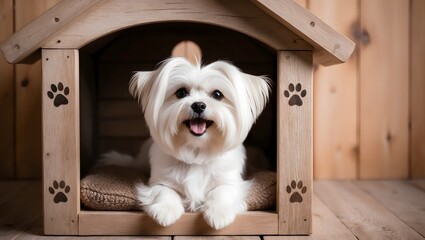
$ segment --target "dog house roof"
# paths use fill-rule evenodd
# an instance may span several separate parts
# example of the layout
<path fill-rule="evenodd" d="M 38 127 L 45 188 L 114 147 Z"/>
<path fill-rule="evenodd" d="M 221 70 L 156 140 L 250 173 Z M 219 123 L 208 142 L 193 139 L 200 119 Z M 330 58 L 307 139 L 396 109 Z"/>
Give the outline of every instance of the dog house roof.
<path fill-rule="evenodd" d="M 330 65 L 345 62 L 353 52 L 355 45 L 352 41 L 332 28 L 293 0 L 234 0 L 230 1 L 220 0 L 126 0 L 63 0 L 14 34 L 1 44 L 1 48 L 8 62 L 13 63 L 27 62 L 37 58 L 32 57 L 40 48 L 69 49 L 78 49 L 99 38 L 117 31 L 137 25 L 171 21 L 204 23 L 220 26 L 244 33 L 264 43 L 277 50 L 313 50 L 315 64 Z"/>

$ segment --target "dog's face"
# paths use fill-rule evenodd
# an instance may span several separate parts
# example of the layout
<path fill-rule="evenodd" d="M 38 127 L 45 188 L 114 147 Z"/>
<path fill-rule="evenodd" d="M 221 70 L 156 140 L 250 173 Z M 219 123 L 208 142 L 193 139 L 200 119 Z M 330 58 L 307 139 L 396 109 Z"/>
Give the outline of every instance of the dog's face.
<path fill-rule="evenodd" d="M 253 123 L 263 109 L 267 101 L 269 92 L 269 83 L 266 78 L 249 75 L 241 72 L 231 64 L 221 61 L 215 62 L 206 66 L 194 65 L 182 58 L 170 58 L 161 64 L 157 70 L 150 72 L 137 72 L 133 77 L 130 83 L 130 93 L 137 98 L 142 107 L 145 119 L 153 139 L 167 153 L 185 162 L 201 164 L 241 144 L 246 137 Z"/>

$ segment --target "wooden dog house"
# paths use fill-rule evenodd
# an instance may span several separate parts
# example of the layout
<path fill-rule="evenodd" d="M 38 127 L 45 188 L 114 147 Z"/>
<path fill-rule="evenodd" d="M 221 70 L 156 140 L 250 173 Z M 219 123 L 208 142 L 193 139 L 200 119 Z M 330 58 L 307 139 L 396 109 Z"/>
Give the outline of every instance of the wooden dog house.
<path fill-rule="evenodd" d="M 312 78 L 313 64 L 331 65 L 346 61 L 354 50 L 354 44 L 293 0 L 242 0 L 230 1 L 208 0 L 146 0 L 142 1 L 130 0 L 63 0 L 38 18 L 17 32 L 0 46 L 9 63 L 22 63 L 39 59 L 41 54 L 43 73 L 42 92 L 44 231 L 50 235 L 264 235 L 310 234 L 312 230 L 312 203 L 313 83 Z M 267 68 L 265 73 L 275 78 L 276 100 L 276 150 L 278 185 L 276 211 L 256 211 L 240 214 L 232 225 L 221 230 L 213 230 L 203 223 L 201 213 L 185 213 L 177 223 L 165 228 L 158 225 L 142 212 L 87 211 L 80 207 L 80 159 L 83 155 L 82 135 L 87 134 L 85 126 L 86 119 L 80 118 L 84 108 L 90 109 L 91 95 L 84 95 L 84 89 L 103 87 L 87 84 L 97 74 L 83 74 L 92 71 L 82 55 L 101 50 L 106 64 L 103 68 L 117 64 L 121 55 L 128 59 L 133 47 L 145 44 L 151 44 L 135 56 L 150 58 L 146 68 L 153 68 L 152 64 L 159 62 L 173 44 L 187 38 L 193 38 L 210 51 L 210 59 L 223 57 L 230 59 L 239 54 L 240 59 L 251 60 L 260 56 L 267 56 L 261 64 Z M 162 39 L 154 38 L 127 42 L 134 36 L 155 36 L 162 33 Z M 268 49 L 271 54 L 250 54 L 251 49 Z M 227 51 L 222 51 L 220 40 L 231 44 Z M 168 45 L 165 53 L 159 54 L 162 44 Z M 257 47 L 248 48 L 238 44 L 245 40 L 248 45 Z M 234 54 L 222 55 L 232 50 Z M 233 39 L 244 39 L 233 43 Z M 121 45 L 113 44 L 121 41 Z M 217 40 L 210 44 L 211 39 Z"/>

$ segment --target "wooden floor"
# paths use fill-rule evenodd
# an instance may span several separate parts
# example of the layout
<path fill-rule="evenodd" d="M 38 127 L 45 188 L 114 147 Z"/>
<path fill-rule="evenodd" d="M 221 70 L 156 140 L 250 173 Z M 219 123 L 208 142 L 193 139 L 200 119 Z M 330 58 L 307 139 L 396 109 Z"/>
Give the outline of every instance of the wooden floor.
<path fill-rule="evenodd" d="M 393 239 L 425 239 L 425 180 L 416 180 L 412 181 L 314 181 L 313 220 L 313 236 L 278 236 L 214 237 L 148 237 L 81 237 L 81 239 L 126 239 L 130 238 L 149 239 L 174 239 L 178 240 L 189 239 L 263 239 L 267 240 L 286 239 Z M 40 182 L 30 181 L 0 181 L 0 239 L 50 239 L 59 237 L 52 237 L 42 236 L 41 186 Z M 77 237 L 60 237 L 60 239 L 74 239 Z"/>

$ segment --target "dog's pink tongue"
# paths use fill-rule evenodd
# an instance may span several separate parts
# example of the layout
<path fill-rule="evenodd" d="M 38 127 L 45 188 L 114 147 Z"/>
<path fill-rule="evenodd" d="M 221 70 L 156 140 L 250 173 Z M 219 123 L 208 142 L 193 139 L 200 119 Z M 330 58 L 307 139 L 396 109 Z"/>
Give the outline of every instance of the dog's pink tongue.
<path fill-rule="evenodd" d="M 206 121 L 204 119 L 196 118 L 198 119 L 194 119 L 190 120 L 190 130 L 196 134 L 203 134 L 206 130 Z"/>

